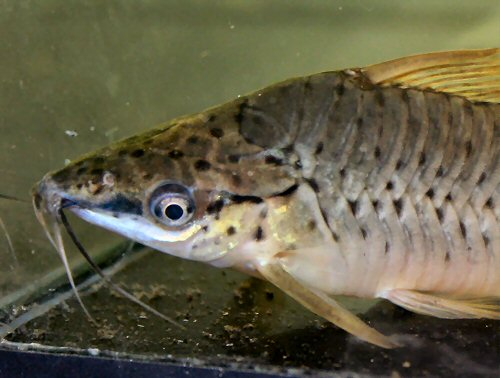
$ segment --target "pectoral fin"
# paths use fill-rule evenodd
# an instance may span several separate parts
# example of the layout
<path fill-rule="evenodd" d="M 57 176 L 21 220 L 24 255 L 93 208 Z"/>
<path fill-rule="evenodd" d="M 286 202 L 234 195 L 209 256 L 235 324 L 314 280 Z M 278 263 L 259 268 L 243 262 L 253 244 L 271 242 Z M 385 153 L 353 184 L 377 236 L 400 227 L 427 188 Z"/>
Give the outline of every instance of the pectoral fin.
<path fill-rule="evenodd" d="M 394 303 L 411 311 L 425 315 L 429 315 L 441 318 L 455 319 L 466 318 L 481 318 L 500 319 L 500 303 L 498 298 L 470 299 L 447 299 L 431 294 L 408 290 L 397 289 L 385 292 L 382 297 L 387 299 Z"/>
<path fill-rule="evenodd" d="M 296 300 L 309 310 L 333 323 L 343 329 L 361 339 L 384 348 L 392 348 L 400 346 L 389 337 L 385 336 L 369 326 L 352 313 L 339 305 L 335 300 L 320 292 L 311 289 L 305 286 L 291 275 L 285 271 L 279 263 L 260 266 L 258 269 L 262 276 Z"/>

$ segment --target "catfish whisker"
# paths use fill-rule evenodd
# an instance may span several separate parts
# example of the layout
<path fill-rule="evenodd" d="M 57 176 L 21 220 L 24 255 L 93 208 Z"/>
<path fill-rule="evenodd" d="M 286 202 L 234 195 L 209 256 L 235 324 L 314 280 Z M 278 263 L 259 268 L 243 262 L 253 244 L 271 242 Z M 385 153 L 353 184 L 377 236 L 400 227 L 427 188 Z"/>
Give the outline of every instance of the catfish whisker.
<path fill-rule="evenodd" d="M 96 322 L 90 314 L 83 302 L 79 294 L 73 279 L 67 258 L 61 234 L 60 224 L 61 220 L 59 214 L 55 213 L 47 208 L 42 209 L 37 201 L 36 195 L 33 198 L 33 205 L 36 216 L 43 228 L 48 239 L 58 253 L 63 263 L 68 280 L 77 300 L 88 318 L 93 322 Z M 48 223 L 47 219 L 50 219 L 50 224 Z"/>
<path fill-rule="evenodd" d="M 62 212 L 61 210 L 56 217 L 56 223 L 54 223 L 54 233 L 55 239 L 49 237 L 49 238 L 56 249 L 58 251 L 62 261 L 67 274 L 68 279 L 71 287 L 74 293 L 76 298 L 83 310 L 86 315 L 92 323 L 96 323 L 95 319 L 91 315 L 80 296 L 73 278 L 71 272 L 68 260 L 66 254 L 63 242 L 61 235 L 61 231 L 59 226 L 62 220 L 61 216 Z"/>
<path fill-rule="evenodd" d="M 72 241 L 89 264 L 94 270 L 105 282 L 109 284 L 111 288 L 124 297 L 130 300 L 143 308 L 149 312 L 178 327 L 185 330 L 185 327 L 169 317 L 168 317 L 139 299 L 113 282 L 101 269 L 93 260 L 84 247 L 74 232 L 61 208 L 59 212 L 60 219 Z"/>
<path fill-rule="evenodd" d="M 2 218 L 0 216 L 0 229 L 1 227 L 3 231 L 8 245 L 9 250 L 11 254 L 15 264 L 18 265 L 18 261 L 16 253 L 10 236 L 4 222 Z"/>
<path fill-rule="evenodd" d="M 0 199 L 11 200 L 18 202 L 27 203 L 27 204 L 31 204 L 31 201 L 16 197 L 8 195 L 0 194 Z"/>

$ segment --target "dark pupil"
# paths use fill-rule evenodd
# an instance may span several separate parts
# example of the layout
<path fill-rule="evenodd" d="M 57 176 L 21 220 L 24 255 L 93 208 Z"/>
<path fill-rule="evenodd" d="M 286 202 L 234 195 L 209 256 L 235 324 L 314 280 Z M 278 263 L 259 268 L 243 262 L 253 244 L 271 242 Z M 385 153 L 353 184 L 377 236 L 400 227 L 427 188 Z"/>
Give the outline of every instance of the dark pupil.
<path fill-rule="evenodd" d="M 182 207 L 176 204 L 171 204 L 166 207 L 165 212 L 166 217 L 173 221 L 180 219 L 183 215 L 184 211 Z"/>

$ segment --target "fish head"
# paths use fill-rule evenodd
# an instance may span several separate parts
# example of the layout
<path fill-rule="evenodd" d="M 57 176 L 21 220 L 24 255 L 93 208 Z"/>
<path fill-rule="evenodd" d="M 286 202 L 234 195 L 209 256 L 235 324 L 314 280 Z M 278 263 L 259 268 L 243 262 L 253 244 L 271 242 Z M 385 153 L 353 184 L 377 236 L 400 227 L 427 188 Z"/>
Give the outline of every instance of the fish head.
<path fill-rule="evenodd" d="M 282 150 L 271 151 L 242 137 L 240 124 L 236 121 L 239 106 L 232 105 L 229 109 L 220 109 L 216 112 L 209 111 L 180 119 L 143 134 L 121 141 L 82 157 L 58 171 L 47 174 L 34 188 L 33 197 L 35 211 L 53 244 L 60 245 L 59 227 L 61 210 L 67 209 L 87 221 L 163 252 L 183 258 L 214 263 L 254 238 L 260 220 L 266 215 L 267 199 L 294 186 L 296 181 L 294 169 L 281 161 L 284 157 Z"/>

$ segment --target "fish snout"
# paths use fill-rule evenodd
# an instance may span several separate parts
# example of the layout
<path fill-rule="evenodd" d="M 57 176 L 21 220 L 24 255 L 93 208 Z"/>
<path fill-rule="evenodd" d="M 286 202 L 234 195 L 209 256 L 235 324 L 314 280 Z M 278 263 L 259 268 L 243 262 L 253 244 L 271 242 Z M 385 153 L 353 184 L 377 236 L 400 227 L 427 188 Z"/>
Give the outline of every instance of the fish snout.
<path fill-rule="evenodd" d="M 64 196 L 62 188 L 52 179 L 51 175 L 47 175 L 32 188 L 32 197 L 34 208 L 37 213 L 53 214 L 57 214 L 61 208 L 66 207 L 69 200 Z"/>

